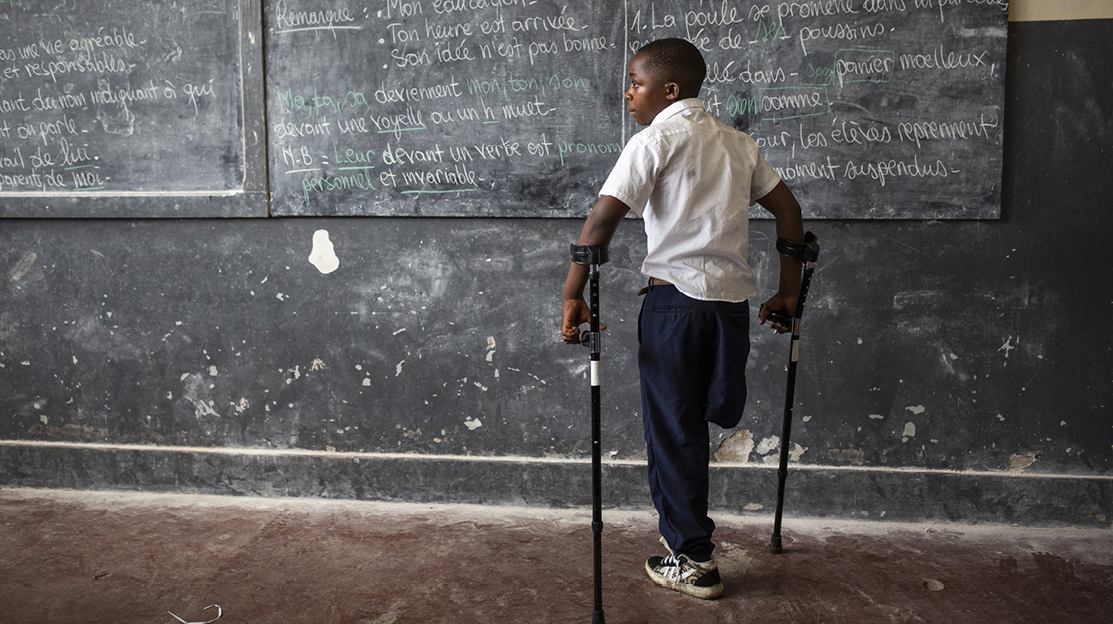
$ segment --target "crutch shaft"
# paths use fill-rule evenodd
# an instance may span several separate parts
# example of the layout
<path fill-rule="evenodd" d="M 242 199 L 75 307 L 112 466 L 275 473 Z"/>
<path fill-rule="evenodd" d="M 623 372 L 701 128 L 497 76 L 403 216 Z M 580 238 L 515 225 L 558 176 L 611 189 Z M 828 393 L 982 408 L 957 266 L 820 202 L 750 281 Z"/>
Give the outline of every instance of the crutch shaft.
<path fill-rule="evenodd" d="M 805 262 L 802 272 L 800 289 L 794 313 L 791 319 L 791 336 L 784 415 L 783 420 L 779 459 L 777 497 L 773 534 L 771 540 L 771 548 L 774 553 L 780 553 L 783 549 L 781 531 L 785 491 L 790 453 L 791 427 L 794 410 L 794 397 L 802 317 L 811 280 L 814 271 L 819 249 L 816 236 L 808 231 L 804 243 L 796 243 L 782 239 L 777 240 L 777 250 L 787 257 L 801 260 Z M 783 325 L 789 320 L 782 315 L 770 315 Z"/>
<path fill-rule="evenodd" d="M 601 452 L 601 372 L 600 367 L 601 353 L 599 301 L 599 266 L 608 261 L 608 250 L 606 245 L 594 246 L 581 246 L 573 244 L 571 250 L 573 262 L 589 266 L 589 330 L 581 338 L 582 343 L 591 349 L 590 362 L 592 417 L 591 421 L 592 487 L 593 578 L 594 606 L 591 624 L 605 624 L 602 602 L 602 536 L 603 524 L 602 517 Z"/>

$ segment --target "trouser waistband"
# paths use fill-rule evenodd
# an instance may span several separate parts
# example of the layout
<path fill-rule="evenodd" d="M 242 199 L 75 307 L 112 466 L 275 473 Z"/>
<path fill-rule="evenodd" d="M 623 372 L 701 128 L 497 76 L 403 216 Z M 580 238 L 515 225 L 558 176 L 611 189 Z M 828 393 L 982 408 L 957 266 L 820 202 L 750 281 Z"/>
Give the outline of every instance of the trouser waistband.
<path fill-rule="evenodd" d="M 638 296 L 642 296 L 649 292 L 649 287 L 660 286 L 669 286 L 673 285 L 672 283 L 658 278 L 650 277 L 649 280 L 649 286 L 643 288 L 638 291 Z"/>

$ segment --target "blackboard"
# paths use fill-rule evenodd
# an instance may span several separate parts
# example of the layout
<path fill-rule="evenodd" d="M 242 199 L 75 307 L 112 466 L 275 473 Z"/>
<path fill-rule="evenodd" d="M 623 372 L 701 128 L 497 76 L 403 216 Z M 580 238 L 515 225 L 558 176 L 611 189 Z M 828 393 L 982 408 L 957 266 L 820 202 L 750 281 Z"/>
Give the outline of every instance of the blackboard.
<path fill-rule="evenodd" d="M 267 212 L 263 110 L 260 5 L 249 0 L 201 0 L 186 2 L 138 0 L 99 0 L 91 3 L 68 0 L 0 0 L 0 217 L 40 217 L 266 216 Z"/>
<path fill-rule="evenodd" d="M 706 1 L 625 3 L 614 0 L 383 0 L 366 4 L 352 1 L 267 0 L 265 4 L 270 180 L 274 215 L 380 215 L 565 217 L 584 215 L 625 141 L 638 130 L 622 109 L 627 59 L 646 41 L 664 37 L 686 37 L 702 49 L 710 71 L 701 97 L 716 117 L 751 134 L 799 197 L 808 218 L 996 218 L 1000 207 L 1007 2 L 1003 0 L 820 0 L 793 2 Z"/>
<path fill-rule="evenodd" d="M 389 0 L 369 3 L 281 1 L 267 3 L 267 92 L 273 213 L 292 215 L 562 216 L 582 213 L 621 149 L 623 138 L 621 95 L 625 78 L 621 5 L 611 0 Z"/>
<path fill-rule="evenodd" d="M 104 217 L 322 215 L 565 217 L 583 216 L 626 140 L 639 129 L 622 109 L 626 63 L 644 41 L 669 36 L 685 37 L 702 48 L 710 72 L 701 97 L 716 117 L 749 133 L 800 198 L 807 218 L 996 218 L 1000 212 L 1006 18 L 1005 0 L 814 0 L 798 2 L 704 1 L 629 3 L 616 0 L 380 0 L 366 4 L 348 0 L 207 0 L 191 3 L 103 0 L 94 6 L 58 1 L 0 0 L 0 217 Z"/>

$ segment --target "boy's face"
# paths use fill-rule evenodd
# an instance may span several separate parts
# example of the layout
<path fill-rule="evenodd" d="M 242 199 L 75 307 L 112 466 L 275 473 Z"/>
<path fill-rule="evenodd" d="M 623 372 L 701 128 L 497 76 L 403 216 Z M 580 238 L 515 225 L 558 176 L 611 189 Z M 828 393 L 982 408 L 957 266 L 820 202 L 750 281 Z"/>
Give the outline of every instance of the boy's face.
<path fill-rule="evenodd" d="M 675 101 L 679 93 L 679 86 L 675 83 L 666 83 L 663 78 L 650 72 L 645 69 L 645 56 L 640 53 L 633 55 L 628 67 L 630 85 L 625 93 L 626 105 L 627 110 L 639 125 L 649 125 L 660 112 Z"/>

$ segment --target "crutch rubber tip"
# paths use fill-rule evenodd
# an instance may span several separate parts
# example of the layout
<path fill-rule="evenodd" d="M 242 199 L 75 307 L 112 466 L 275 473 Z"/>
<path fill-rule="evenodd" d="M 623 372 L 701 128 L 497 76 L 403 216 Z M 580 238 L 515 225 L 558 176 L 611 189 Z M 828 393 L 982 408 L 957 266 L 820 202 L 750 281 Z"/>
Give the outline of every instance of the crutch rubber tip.
<path fill-rule="evenodd" d="M 778 536 L 772 538 L 770 546 L 770 552 L 774 554 L 781 554 L 783 551 L 782 541 L 780 537 Z"/>

